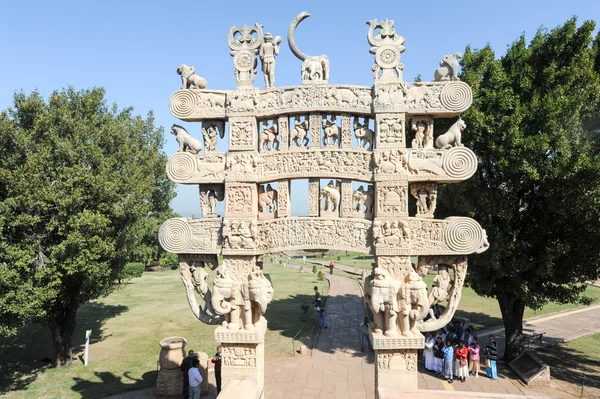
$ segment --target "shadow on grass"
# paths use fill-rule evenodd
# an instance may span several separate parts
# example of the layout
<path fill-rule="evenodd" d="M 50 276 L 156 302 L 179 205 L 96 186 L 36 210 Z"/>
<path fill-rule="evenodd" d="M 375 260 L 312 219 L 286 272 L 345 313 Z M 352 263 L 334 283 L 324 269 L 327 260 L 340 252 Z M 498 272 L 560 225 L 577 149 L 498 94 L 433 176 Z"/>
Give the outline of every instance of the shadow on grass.
<path fill-rule="evenodd" d="M 584 375 L 586 377 L 585 386 L 591 388 L 600 389 L 600 361 L 590 357 L 590 353 L 585 353 L 575 349 L 562 345 L 557 345 L 538 349 L 535 352 L 550 368 L 552 378 L 558 380 L 568 383 L 575 384 L 582 384 Z M 591 351 L 598 353 L 598 348 L 590 348 Z"/>
<path fill-rule="evenodd" d="M 0 394 L 26 389 L 30 384 L 36 380 L 38 374 L 49 368 L 54 355 L 50 331 L 40 324 L 32 323 L 20 329 L 15 336 L 7 338 L 0 338 Z M 95 302 L 91 302 L 80 307 L 77 313 L 77 321 L 72 343 L 74 358 L 82 351 L 85 343 L 85 331 L 91 328 L 92 332 L 90 343 L 99 342 L 108 337 L 103 334 L 103 325 L 105 321 L 126 311 L 128 307 L 119 305 L 115 306 Z"/>
<path fill-rule="evenodd" d="M 152 387 L 156 382 L 158 371 L 150 371 L 143 374 L 141 379 L 132 378 L 127 371 L 122 377 L 109 372 L 96 372 L 95 375 L 102 381 L 89 381 L 81 379 L 75 379 L 75 383 L 72 388 L 73 391 L 80 394 L 82 399 L 93 399 L 115 394 Z"/>

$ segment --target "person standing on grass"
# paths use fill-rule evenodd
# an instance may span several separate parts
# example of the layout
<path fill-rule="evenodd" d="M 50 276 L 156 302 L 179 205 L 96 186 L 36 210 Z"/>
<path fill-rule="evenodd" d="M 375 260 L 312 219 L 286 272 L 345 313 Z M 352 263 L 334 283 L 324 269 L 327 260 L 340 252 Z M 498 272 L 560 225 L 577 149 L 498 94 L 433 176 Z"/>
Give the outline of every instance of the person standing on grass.
<path fill-rule="evenodd" d="M 489 340 L 485 348 L 486 362 L 486 375 L 492 380 L 497 380 L 497 367 L 496 363 L 497 357 L 497 345 L 494 339 L 494 335 L 489 335 Z"/>
<path fill-rule="evenodd" d="M 195 354 L 193 350 L 189 350 L 187 358 L 184 358 L 180 366 L 181 371 L 182 370 L 184 378 L 184 382 L 183 391 L 184 399 L 189 399 L 189 381 L 188 374 L 189 370 L 193 367 L 193 361 Z"/>
<path fill-rule="evenodd" d="M 433 371 L 435 370 L 434 366 L 434 362 L 433 347 L 436 342 L 431 332 L 427 332 L 425 342 L 424 355 L 425 365 L 425 369 L 429 371 Z"/>
<path fill-rule="evenodd" d="M 469 374 L 475 376 L 476 379 L 479 373 L 480 365 L 480 348 L 477 337 L 473 336 L 472 341 L 468 348 L 470 361 L 469 368 Z"/>
<path fill-rule="evenodd" d="M 191 399 L 200 399 L 200 385 L 203 380 L 199 370 L 199 366 L 200 362 L 198 358 L 193 358 L 193 365 L 188 372 L 189 384 L 189 391 Z"/>
<path fill-rule="evenodd" d="M 334 265 L 333 261 L 330 261 L 329 267 L 330 271 L 330 274 L 333 274 Z"/>
<path fill-rule="evenodd" d="M 443 349 L 444 363 L 444 373 L 445 377 L 449 383 L 453 383 L 453 369 L 454 349 L 450 340 L 446 340 L 446 345 Z"/>
<path fill-rule="evenodd" d="M 468 374 L 468 364 L 467 366 L 468 350 L 465 345 L 463 340 L 460 340 L 458 345 L 455 350 L 456 357 L 457 361 L 457 375 L 460 380 L 464 383 Z"/>
<path fill-rule="evenodd" d="M 211 361 L 214 365 L 214 369 L 216 382 L 217 386 L 217 396 L 221 391 L 221 374 L 222 352 L 222 345 L 218 345 L 217 347 L 217 351 L 215 355 L 211 360 Z"/>
<path fill-rule="evenodd" d="M 437 336 L 436 341 L 433 347 L 434 363 L 434 370 L 436 374 L 443 374 L 443 361 L 444 355 L 443 351 L 444 345 L 441 336 Z"/>
<path fill-rule="evenodd" d="M 373 350 L 369 335 L 370 331 L 370 322 L 368 317 L 365 317 L 363 323 L 362 322 L 360 326 L 361 334 L 361 351 L 364 351 L 365 346 L 365 342 L 367 343 L 369 350 Z"/>

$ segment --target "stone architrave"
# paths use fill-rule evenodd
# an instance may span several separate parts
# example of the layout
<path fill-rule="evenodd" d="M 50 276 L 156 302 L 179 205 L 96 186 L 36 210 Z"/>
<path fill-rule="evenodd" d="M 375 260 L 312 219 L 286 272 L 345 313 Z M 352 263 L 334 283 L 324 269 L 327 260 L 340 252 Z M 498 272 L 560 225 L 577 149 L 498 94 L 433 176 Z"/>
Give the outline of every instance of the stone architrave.
<path fill-rule="evenodd" d="M 264 338 L 267 322 L 264 316 L 274 290 L 256 260 L 259 255 L 283 251 L 335 249 L 376 255 L 372 273 L 365 276 L 365 302 L 371 309 L 375 319 L 371 333 L 375 356 L 375 397 L 417 389 L 417 353 L 424 345 L 422 332 L 438 330 L 451 320 L 458 306 L 467 272 L 467 255 L 485 251 L 489 246 L 485 230 L 474 220 L 463 216 L 435 219 L 437 184 L 463 182 L 476 172 L 478 161 L 474 152 L 463 145 L 462 134 L 468 134 L 468 125 L 459 117 L 473 103 L 471 87 L 458 80 L 458 53 L 444 57 L 433 82 L 403 82 L 401 57 L 405 39 L 396 32 L 393 20 L 369 20 L 368 40 L 375 58 L 372 86 L 328 85 L 329 62 L 326 56 L 308 56 L 300 51 L 293 40 L 296 27 L 309 13 L 300 13 L 289 26 L 288 39 L 292 52 L 302 61 L 302 85 L 273 88 L 275 45 L 280 40 L 263 36 L 262 25 L 232 27 L 228 40 L 234 59 L 236 90 L 206 90 L 206 83 L 189 67 L 181 66 L 182 87 L 171 96 L 169 107 L 174 116 L 188 123 L 202 123 L 202 127 L 189 132 L 203 132 L 204 144 L 177 124 L 172 129 L 181 150 L 170 157 L 166 170 L 168 178 L 176 183 L 199 185 L 203 218 L 173 218 L 164 222 L 159 231 L 159 241 L 164 250 L 179 255 L 180 272 L 190 309 L 200 322 L 217 325 L 214 338 L 223 345 L 223 396 L 247 388 L 247 395 L 264 396 Z M 292 217 L 291 179 L 308 179 L 308 217 Z M 434 137 L 433 118 L 459 118 L 447 131 Z M 267 91 L 253 87 L 261 51 Z M 229 153 L 218 152 L 217 140 L 224 137 L 222 126 L 229 126 Z M 226 200 L 223 218 L 214 212 L 214 204 L 221 196 Z M 422 278 L 437 266 L 437 273 L 430 291 Z M 409 194 L 418 200 L 417 214 L 408 214 Z M 432 310 L 440 304 L 446 306 L 441 315 Z M 418 256 L 417 265 L 410 264 L 413 256 Z M 356 148 L 351 147 L 355 134 Z"/>
<path fill-rule="evenodd" d="M 308 215 L 313 217 L 315 216 L 319 216 L 320 212 L 320 179 L 316 178 L 310 178 L 309 183 L 308 191 L 309 189 L 308 198 Z"/>

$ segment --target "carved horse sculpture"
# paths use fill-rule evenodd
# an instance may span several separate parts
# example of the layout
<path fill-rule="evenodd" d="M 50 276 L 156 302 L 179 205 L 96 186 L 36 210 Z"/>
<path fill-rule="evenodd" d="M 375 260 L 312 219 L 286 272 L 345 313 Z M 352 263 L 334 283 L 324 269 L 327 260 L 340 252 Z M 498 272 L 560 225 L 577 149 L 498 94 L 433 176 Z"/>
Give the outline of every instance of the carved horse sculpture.
<path fill-rule="evenodd" d="M 371 190 L 365 191 L 364 187 L 360 186 L 358 189 L 353 192 L 352 200 L 356 202 L 355 211 L 358 212 L 372 214 L 373 210 L 373 196 Z M 363 206 L 366 208 L 363 210 Z"/>
<path fill-rule="evenodd" d="M 306 119 L 302 122 L 300 122 L 300 119 L 297 115 L 295 118 L 295 126 L 291 133 L 291 140 L 296 146 L 301 147 L 306 147 L 309 141 L 308 134 L 308 130 L 309 128 L 308 123 L 308 119 Z"/>
<path fill-rule="evenodd" d="M 322 125 L 324 134 L 323 139 L 323 146 L 331 145 L 334 146 L 339 145 L 339 140 L 341 133 L 341 127 L 337 126 L 337 123 L 333 117 L 329 120 L 325 119 L 322 120 Z"/>
<path fill-rule="evenodd" d="M 373 140 L 374 132 L 368 127 L 369 121 L 367 118 L 362 125 L 359 123 L 358 118 L 356 118 L 354 124 L 354 130 L 355 136 L 358 142 L 358 148 L 367 148 L 367 144 L 369 145 L 368 149 L 372 149 L 373 145 Z"/>
<path fill-rule="evenodd" d="M 270 213 L 274 213 L 278 200 L 278 192 L 272 188 L 271 184 L 267 184 L 266 191 L 263 187 L 263 185 L 259 185 L 258 202 L 259 212 Z M 266 208 L 269 207 L 269 210 Z"/>
<path fill-rule="evenodd" d="M 274 122 L 270 128 L 264 128 L 263 132 L 260 135 L 260 147 L 261 151 L 278 150 L 280 143 L 277 138 L 278 134 L 278 125 Z"/>

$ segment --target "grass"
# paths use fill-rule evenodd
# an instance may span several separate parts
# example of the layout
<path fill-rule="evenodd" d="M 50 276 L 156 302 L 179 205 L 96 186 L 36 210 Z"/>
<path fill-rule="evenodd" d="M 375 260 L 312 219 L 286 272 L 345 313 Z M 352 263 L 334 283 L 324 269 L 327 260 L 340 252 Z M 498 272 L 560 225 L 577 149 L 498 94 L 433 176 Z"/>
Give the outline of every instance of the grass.
<path fill-rule="evenodd" d="M 160 350 L 159 341 L 167 336 L 184 336 L 188 341 L 186 349 L 207 352 L 210 356 L 215 352 L 214 326 L 205 325 L 195 319 L 188 306 L 179 274 L 179 271 L 145 272 L 142 277 L 135 279 L 107 297 L 84 305 L 79 309 L 74 342 L 74 355 L 78 356 L 83 353 L 83 340 L 86 329 L 93 329 L 87 368 L 77 359 L 70 368 L 58 369 L 44 366 L 40 359 L 53 356 L 49 332 L 41 326 L 34 324 L 22 329 L 16 338 L 0 340 L 0 392 L 5 393 L 1 398 L 97 398 L 129 390 L 153 386 L 157 375 L 157 361 Z M 267 311 L 268 329 L 266 337 L 265 356 L 267 360 L 292 355 L 292 337 L 302 330 L 301 336 L 310 335 L 314 320 L 314 314 L 303 320 L 301 306 L 305 303 L 312 304 L 315 284 L 325 293 L 328 286 L 326 281 L 319 281 L 310 273 L 300 273 L 296 270 L 265 263 L 265 273 L 269 275 L 275 289 L 274 298 Z"/>

